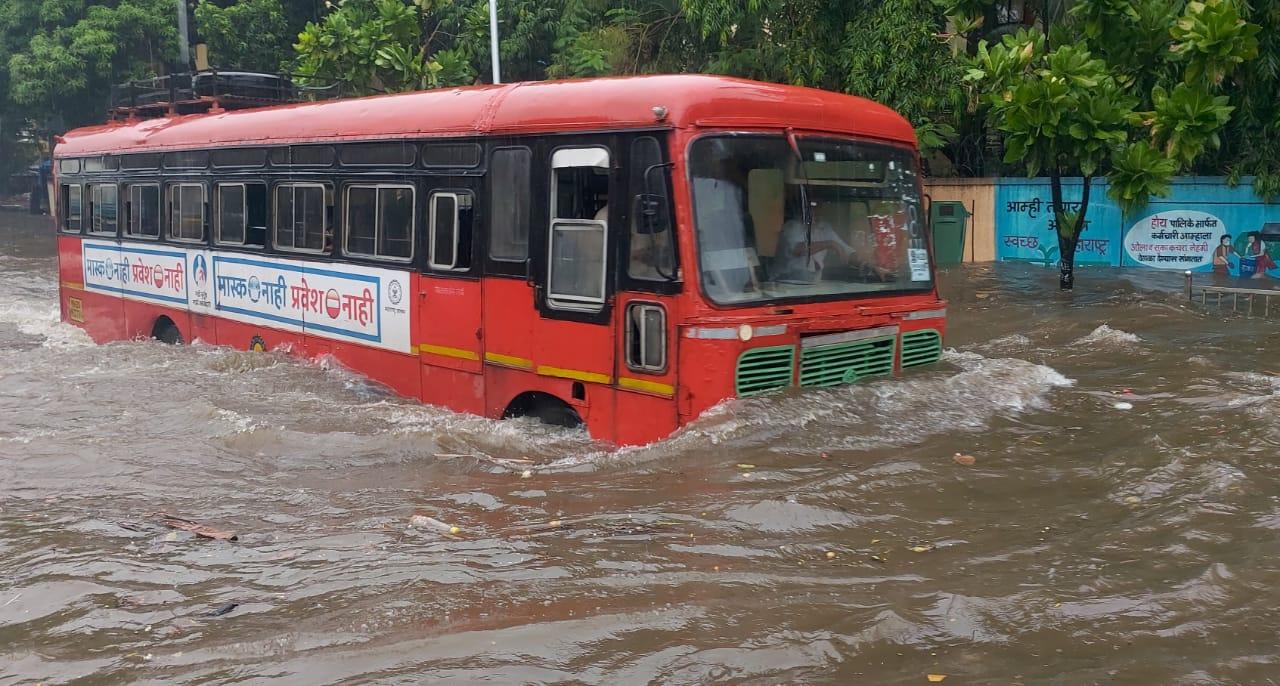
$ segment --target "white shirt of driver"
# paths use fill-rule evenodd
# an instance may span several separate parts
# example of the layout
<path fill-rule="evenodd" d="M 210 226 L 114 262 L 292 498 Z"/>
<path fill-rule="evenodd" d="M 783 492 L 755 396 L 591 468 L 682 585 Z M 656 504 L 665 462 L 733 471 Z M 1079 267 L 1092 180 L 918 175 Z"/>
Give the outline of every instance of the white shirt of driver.
<path fill-rule="evenodd" d="M 831 242 L 837 245 L 845 258 L 853 252 L 851 247 L 836 234 L 828 222 L 820 221 L 813 224 L 811 235 L 806 235 L 808 231 L 806 225 L 803 221 L 793 219 L 785 223 L 780 232 L 774 260 L 777 275 L 781 278 L 812 278 L 819 274 L 824 266 L 828 250 L 824 249 L 810 251 L 805 249 L 807 241 L 813 243 Z"/>

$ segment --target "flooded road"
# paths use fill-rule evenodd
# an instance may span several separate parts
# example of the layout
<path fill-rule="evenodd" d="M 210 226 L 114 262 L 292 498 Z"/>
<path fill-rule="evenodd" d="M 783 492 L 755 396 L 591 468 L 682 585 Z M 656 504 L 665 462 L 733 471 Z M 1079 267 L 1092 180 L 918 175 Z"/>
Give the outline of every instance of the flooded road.
<path fill-rule="evenodd" d="M 234 683 L 920 684 L 936 673 L 950 684 L 1280 684 L 1280 350 L 1277 322 L 1185 306 L 1178 276 L 1085 269 L 1074 294 L 1059 295 L 1053 271 L 1019 264 L 957 268 L 940 275 L 952 325 L 945 364 L 898 379 L 729 403 L 667 441 L 637 450 L 607 451 L 577 435 L 521 421 L 491 422 L 393 398 L 346 371 L 275 355 L 137 341 L 98 346 L 58 320 L 52 237 L 45 220 L 0 213 L 0 684 Z M 235 542 L 202 539 L 157 524 L 160 511 L 238 533 Z M 975 456 L 971 467 L 952 460 L 957 451 Z"/>

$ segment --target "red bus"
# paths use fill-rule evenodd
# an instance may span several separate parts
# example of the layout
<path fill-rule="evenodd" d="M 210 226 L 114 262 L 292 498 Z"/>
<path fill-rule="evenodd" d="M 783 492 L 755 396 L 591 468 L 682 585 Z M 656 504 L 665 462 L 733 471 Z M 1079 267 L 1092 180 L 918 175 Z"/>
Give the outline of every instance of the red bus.
<path fill-rule="evenodd" d="M 407 397 L 491 418 L 529 415 L 560 424 L 584 424 L 592 436 L 620 445 L 659 440 L 723 400 L 793 387 L 831 387 L 934 362 L 940 358 L 946 308 L 935 287 L 913 128 L 887 107 L 857 97 L 714 76 L 673 75 L 473 87 L 333 101 L 124 120 L 68 132 L 56 147 L 61 317 L 98 341 L 153 338 L 330 357 Z"/>

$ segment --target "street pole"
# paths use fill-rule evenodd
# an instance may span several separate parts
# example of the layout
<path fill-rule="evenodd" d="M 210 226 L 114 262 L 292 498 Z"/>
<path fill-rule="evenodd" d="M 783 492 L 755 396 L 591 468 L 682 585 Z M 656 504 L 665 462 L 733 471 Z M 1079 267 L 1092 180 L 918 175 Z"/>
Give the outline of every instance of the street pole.
<path fill-rule="evenodd" d="M 188 29 L 188 17 L 186 0 L 176 0 L 178 16 L 178 26 L 180 57 L 183 72 L 189 71 L 190 67 L 190 53 Z"/>
<path fill-rule="evenodd" d="M 495 84 L 501 84 L 500 69 L 499 44 L 497 10 L 497 0 L 489 0 L 490 26 L 491 59 L 492 67 L 492 82 Z"/>

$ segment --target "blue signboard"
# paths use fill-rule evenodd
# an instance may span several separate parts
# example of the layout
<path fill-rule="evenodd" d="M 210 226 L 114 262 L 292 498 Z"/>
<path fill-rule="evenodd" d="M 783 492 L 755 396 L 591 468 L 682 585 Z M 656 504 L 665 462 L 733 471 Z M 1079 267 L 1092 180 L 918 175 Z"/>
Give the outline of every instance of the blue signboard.
<path fill-rule="evenodd" d="M 1052 266 L 1059 261 L 1059 250 L 1050 184 L 1047 179 L 1001 179 L 996 189 L 994 213 L 995 217 L 997 258 L 1002 261 L 1030 261 Z M 1122 253 L 1119 208 L 1106 197 L 1106 182 L 1094 181 L 1091 185 L 1091 195 L 1084 228 L 1077 249 L 1075 260 L 1077 264 L 1119 265 Z M 1079 179 L 1063 179 L 1063 204 L 1069 213 L 1080 209 L 1082 184 Z"/>
<path fill-rule="evenodd" d="M 1245 183 L 1233 188 L 1226 186 L 1220 178 L 1190 178 L 1178 179 L 1168 198 L 1154 198 L 1125 228 L 1125 245 L 1123 266 L 1137 266 L 1216 273 L 1237 278 L 1280 278 L 1276 260 L 1280 258 L 1280 206 L 1264 203 L 1254 195 L 1251 185 Z"/>
<path fill-rule="evenodd" d="M 1217 177 L 1186 177 L 1175 180 L 1169 197 L 1153 199 L 1130 217 L 1124 217 L 1118 206 L 1106 194 L 1107 184 L 1100 180 L 1093 183 L 1085 227 L 1076 253 L 1076 263 L 1206 272 L 1239 278 L 1280 278 L 1280 204 L 1266 204 L 1254 195 L 1250 178 L 1233 188 Z M 1000 179 L 996 190 L 994 207 L 997 260 L 1030 261 L 1052 266 L 1059 258 L 1048 179 Z M 1079 208 L 1081 185 L 1080 179 L 1063 179 L 1063 202 L 1069 212 Z"/>

